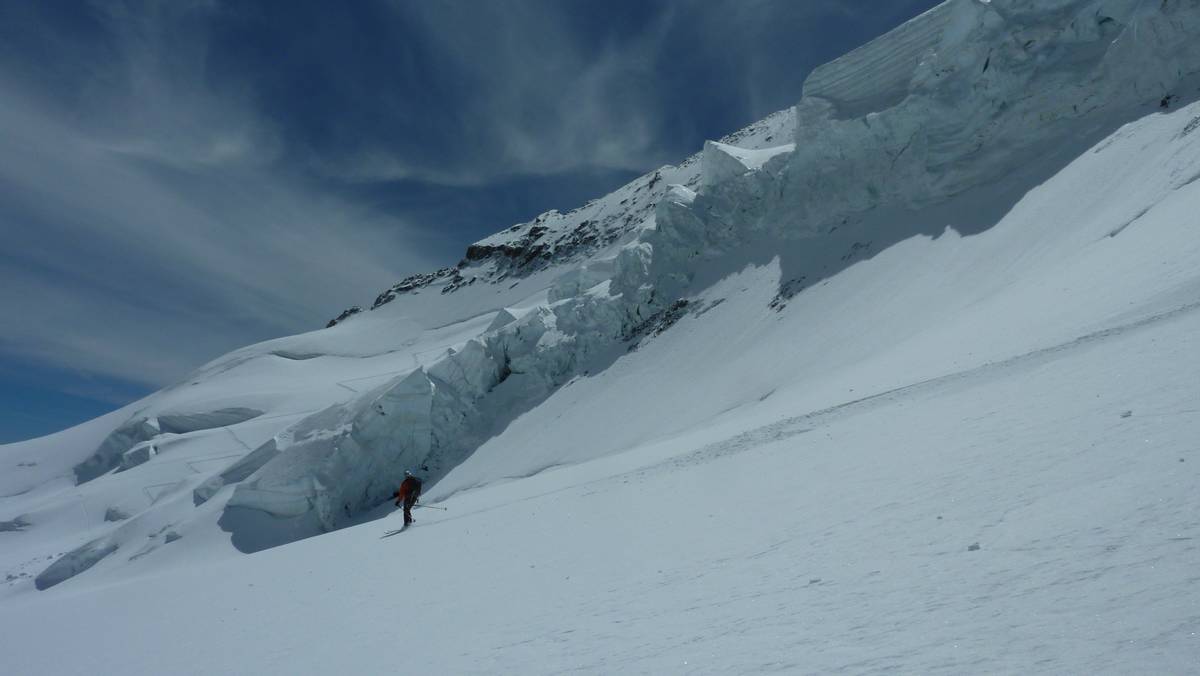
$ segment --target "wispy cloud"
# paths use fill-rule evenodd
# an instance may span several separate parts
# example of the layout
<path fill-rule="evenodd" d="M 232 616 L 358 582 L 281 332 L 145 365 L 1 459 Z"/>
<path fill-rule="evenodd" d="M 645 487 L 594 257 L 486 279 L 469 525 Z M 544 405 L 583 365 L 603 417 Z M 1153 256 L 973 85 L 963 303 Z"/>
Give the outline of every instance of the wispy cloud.
<path fill-rule="evenodd" d="M 796 101 L 806 71 L 933 4 L 936 0 L 732 0 L 672 1 L 442 0 L 431 2 L 368 0 L 334 8 L 323 2 L 258 3 L 211 0 L 108 0 L 89 3 L 0 3 L 0 317 L 0 363 L 25 362 L 153 386 L 167 384 L 203 361 L 248 342 L 314 328 L 349 303 L 362 301 L 403 275 L 446 263 L 467 242 L 562 201 L 695 152 L 704 138 L 718 136 Z"/>
<path fill-rule="evenodd" d="M 407 227 L 396 219 L 346 204 L 334 197 L 313 195 L 261 171 L 241 169 L 169 170 L 92 143 L 34 113 L 22 115 L 10 105 L 0 109 L 0 125 L 14 133 L 0 137 L 0 217 L 5 235 L 5 252 L 0 258 L 0 303 L 7 317 L 20 318 L 7 327 L 0 342 L 4 350 L 53 363 L 159 386 L 179 376 L 186 368 L 249 340 L 311 329 L 351 300 L 384 286 L 404 271 L 426 268 L 431 261 L 405 247 Z"/>
<path fill-rule="evenodd" d="M 808 71 L 930 6 L 937 0 L 897 0 L 884 6 L 863 0 L 707 0 L 703 2 L 567 3 L 552 0 L 407 2 L 394 0 L 379 20 L 402 26 L 412 40 L 406 56 L 421 64 L 436 82 L 430 102 L 450 124 L 411 123 L 407 107 L 420 104 L 404 98 L 383 97 L 379 104 L 396 120 L 397 130 L 425 132 L 441 146 L 414 147 L 406 141 L 337 153 L 323 152 L 313 167 L 351 181 L 420 180 L 447 185 L 478 185 L 513 175 L 545 175 L 583 169 L 644 171 L 694 152 L 705 136 L 719 136 L 796 102 Z"/>
<path fill-rule="evenodd" d="M 398 218 L 350 203 L 328 191 L 313 190 L 275 165 L 280 142 L 271 125 L 241 100 L 205 86 L 203 36 L 176 35 L 179 23 L 200 21 L 207 4 L 169 6 L 184 16 L 143 16 L 107 8 L 104 18 L 122 55 L 105 69 L 91 63 L 83 109 L 67 107 L 26 82 L 1 71 L 0 133 L 0 312 L 10 319 L 0 337 L 0 354 L 151 385 L 167 384 L 198 363 L 248 341 L 317 328 L 325 318 L 406 273 L 433 265 L 414 230 Z M 110 86 L 98 93 L 98 81 Z"/>
<path fill-rule="evenodd" d="M 428 102 L 384 95 L 378 102 L 383 115 L 394 123 L 395 138 L 364 148 L 349 147 L 333 153 L 324 148 L 310 160 L 314 171 L 353 182 L 416 180 L 445 185 L 477 185 L 522 175 L 546 175 L 579 170 L 645 170 L 673 156 L 656 135 L 664 120 L 655 68 L 662 12 L 649 12 L 649 25 L 598 43 L 575 21 L 571 4 L 535 2 L 460 3 L 452 2 L 425 3 L 394 2 L 383 18 L 408 35 L 426 76 L 438 82 L 422 95 L 432 97 Z M 425 105 L 427 117 L 413 120 L 411 108 Z M 414 145 L 414 136 L 427 142 Z"/>

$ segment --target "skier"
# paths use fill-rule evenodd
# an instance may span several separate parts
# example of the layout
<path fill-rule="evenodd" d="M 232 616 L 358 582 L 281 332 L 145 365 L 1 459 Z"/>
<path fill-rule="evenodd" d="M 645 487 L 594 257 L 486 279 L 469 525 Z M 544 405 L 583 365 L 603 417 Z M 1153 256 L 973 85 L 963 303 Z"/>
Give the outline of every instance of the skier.
<path fill-rule="evenodd" d="M 399 507 L 403 503 L 404 515 L 404 525 L 405 527 L 414 522 L 411 514 L 411 510 L 418 500 L 421 490 L 422 485 L 420 480 L 413 475 L 410 471 L 406 470 L 404 479 L 399 488 L 394 494 L 396 500 L 395 506 Z"/>

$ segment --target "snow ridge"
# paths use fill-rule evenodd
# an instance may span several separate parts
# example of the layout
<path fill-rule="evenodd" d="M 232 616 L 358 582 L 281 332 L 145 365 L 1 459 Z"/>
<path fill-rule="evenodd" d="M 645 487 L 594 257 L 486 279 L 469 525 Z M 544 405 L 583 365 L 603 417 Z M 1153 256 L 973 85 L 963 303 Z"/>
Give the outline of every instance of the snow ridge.
<path fill-rule="evenodd" d="M 450 293 L 480 283 L 497 284 L 506 280 L 526 277 L 539 271 L 564 266 L 593 255 L 622 240 L 636 235 L 653 218 L 654 208 L 673 183 L 695 187 L 700 182 L 702 153 L 697 153 L 676 166 L 668 165 L 640 177 L 611 193 L 566 213 L 550 210 L 528 222 L 514 225 L 469 246 L 462 260 L 454 266 L 405 278 L 379 294 L 371 307 L 375 310 L 403 295 L 436 285 L 441 293 Z M 721 142 L 751 149 L 767 148 L 792 135 L 793 111 L 788 109 L 773 114 L 723 138 Z M 329 323 L 332 327 L 357 313 L 351 307 Z"/>
<path fill-rule="evenodd" d="M 1110 132 L 1193 91 L 1200 68 L 1200 7 L 1193 2 L 1140 3 L 1135 0 L 951 0 L 874 42 L 813 72 L 798 105 L 706 147 L 677 167 L 662 168 L 570 213 L 550 212 L 474 244 L 457 266 L 405 279 L 379 295 L 370 311 L 347 309 L 325 330 L 241 349 L 205 366 L 183 382 L 88 429 L 89 455 L 66 466 L 80 484 L 98 478 L 119 484 L 131 475 L 160 476 L 138 506 L 111 505 L 120 523 L 89 524 L 36 583 L 42 589 L 87 570 L 123 547 L 141 547 L 132 560 L 177 537 L 180 524 L 213 516 L 245 552 L 350 525 L 387 500 L 406 468 L 418 468 L 432 486 L 492 438 L 579 376 L 604 371 L 622 355 L 722 301 L 699 298 L 725 263 L 745 266 L 747 249 L 810 241 L 814 260 L 836 258 L 835 245 L 848 247 L 840 268 L 917 234 L 939 235 L 908 225 L 905 215 L 942 206 L 971 191 L 1000 195 L 1004 208 Z M 816 264 L 789 272 L 770 307 L 782 311 L 792 298 L 833 272 Z M 48 482 L 11 482 L 14 491 L 47 490 Z M 979 232 L 995 224 L 994 213 L 974 215 Z M 164 462 L 173 452 L 184 458 L 172 469 Z"/>
<path fill-rule="evenodd" d="M 333 529 L 385 499 L 405 466 L 424 466 L 435 480 L 471 453 L 473 444 L 509 412 L 531 407 L 577 373 L 602 367 L 602 355 L 613 353 L 644 327 L 682 307 L 702 264 L 756 238 L 814 238 L 882 207 L 913 209 L 928 206 L 1016 171 L 1072 137 L 1071 128 L 1089 125 L 1104 129 L 1157 101 L 1200 71 L 1200 45 L 1191 29 L 1200 18 L 1200 9 L 1173 2 L 1148 12 L 1137 1 L 1078 0 L 1046 5 L 1028 0 L 952 0 L 875 42 L 817 71 L 809 92 L 796 107 L 795 143 L 752 152 L 710 142 L 702 152 L 696 192 L 681 184 L 665 187 L 655 209 L 655 226 L 644 228 L 614 256 L 563 277 L 550 291 L 550 303 L 468 343 L 468 348 L 401 377 L 351 403 L 314 416 L 342 431 L 313 440 L 303 439 L 240 485 L 229 504 L 295 518 L 313 513 L 323 529 Z M 485 262 L 500 254 L 522 267 L 557 250 L 537 244 L 561 218 L 554 212 L 473 247 L 467 258 Z M 662 171 L 622 189 L 655 195 Z M 841 115 L 869 104 L 888 107 L 847 120 Z M 880 76 L 873 66 L 880 60 L 895 64 Z M 860 95 L 865 90 L 887 94 L 867 100 Z M 896 57 L 920 52 L 920 60 Z"/>

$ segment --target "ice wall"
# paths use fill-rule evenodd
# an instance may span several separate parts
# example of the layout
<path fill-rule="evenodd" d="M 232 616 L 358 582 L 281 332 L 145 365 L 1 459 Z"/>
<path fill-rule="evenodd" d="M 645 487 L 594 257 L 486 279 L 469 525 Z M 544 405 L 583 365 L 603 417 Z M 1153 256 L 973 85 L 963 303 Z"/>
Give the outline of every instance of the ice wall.
<path fill-rule="evenodd" d="M 695 274 L 710 260 L 758 238 L 814 238 L 826 235 L 847 219 L 882 208 L 919 209 L 998 180 L 1052 152 L 1079 153 L 1087 139 L 1152 110 L 1200 72 L 1200 2 L 1176 0 L 1145 3 L 1134 0 L 951 0 L 874 42 L 813 72 L 795 112 L 795 136 L 775 148 L 749 151 L 726 144 L 706 144 L 698 187 L 671 186 L 654 209 L 654 223 L 616 254 L 567 273 L 550 289 L 548 304 L 521 313 L 502 311 L 481 336 L 426 368 L 414 370 L 353 401 L 310 416 L 255 453 L 212 478 L 197 494 L 197 502 L 230 483 L 237 484 L 228 505 L 286 517 L 313 519 L 324 529 L 336 528 L 388 498 L 407 468 L 420 468 L 435 481 L 519 413 L 529 409 L 578 372 L 602 367 L 648 327 L 665 326 L 684 308 Z"/>
<path fill-rule="evenodd" d="M 790 238 L 822 236 L 850 217 L 886 207 L 914 210 L 934 204 L 1046 160 L 1054 152 L 1071 158 L 1121 124 L 1159 108 L 1181 91 L 1193 91 L 1200 64 L 1200 6 L 1177 0 L 1149 3 L 1133 0 L 952 0 L 865 47 L 813 72 L 796 109 L 795 149 L 786 158 L 745 174 L 724 170 L 719 180 L 709 181 L 690 204 L 660 210 L 658 227 L 663 245 L 674 246 L 687 239 L 699 256 L 727 249 L 755 231 Z"/>
<path fill-rule="evenodd" d="M 199 505 L 228 485 L 236 485 L 226 507 L 255 509 L 278 517 L 316 523 L 324 531 L 344 526 L 360 513 L 388 500 L 409 468 L 432 480 L 440 478 L 511 418 L 539 402 L 581 368 L 604 356 L 604 348 L 616 344 L 626 323 L 622 306 L 606 294 L 586 293 L 569 300 L 538 308 L 519 317 L 505 311 L 505 322 L 494 322 L 491 329 L 425 368 L 417 368 L 345 404 L 332 407 L 308 417 L 202 484 L 193 494 Z"/>
<path fill-rule="evenodd" d="M 901 101 L 907 94 L 913 71 L 922 57 L 937 45 L 953 13 L 960 10 L 962 3 L 949 2 L 938 6 L 900 26 L 883 37 L 813 70 L 806 79 L 803 88 L 804 97 L 822 98 L 834 105 L 838 115 L 844 118 L 852 118 L 889 107 Z"/>
<path fill-rule="evenodd" d="M 149 442 L 165 434 L 182 434 L 232 425 L 247 421 L 261 415 L 263 411 L 241 407 L 235 407 L 208 411 L 181 413 L 165 413 L 155 417 L 136 416 L 109 434 L 92 455 L 74 468 L 77 483 L 85 483 L 118 467 L 128 468 L 146 461 L 157 452 L 157 447 Z"/>

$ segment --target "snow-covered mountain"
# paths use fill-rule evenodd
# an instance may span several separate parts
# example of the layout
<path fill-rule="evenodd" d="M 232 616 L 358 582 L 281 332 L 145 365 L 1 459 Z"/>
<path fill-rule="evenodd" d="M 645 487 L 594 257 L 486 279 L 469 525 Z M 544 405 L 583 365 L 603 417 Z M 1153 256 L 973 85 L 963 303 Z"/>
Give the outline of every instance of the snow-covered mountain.
<path fill-rule="evenodd" d="M 1196 466 L 1200 307 L 1200 3 L 1181 0 L 951 0 L 811 74 L 800 103 L 566 214 L 550 212 L 472 245 L 458 266 L 406 279 L 321 330 L 246 347 L 209 363 L 178 384 L 97 420 L 43 439 L 0 447 L 1 633 L 18 672 L 117 668 L 147 671 L 316 671 L 398 664 L 443 673 L 600 671 L 1189 671 L 1200 665 Z M 391 494 L 407 468 L 426 478 L 428 508 L 404 536 L 380 540 Z M 423 608 L 397 658 L 391 622 L 402 607 Z M 247 627 L 275 626 L 281 647 L 266 654 Z M 55 650 L 62 634 L 77 636 L 78 651 Z"/>

